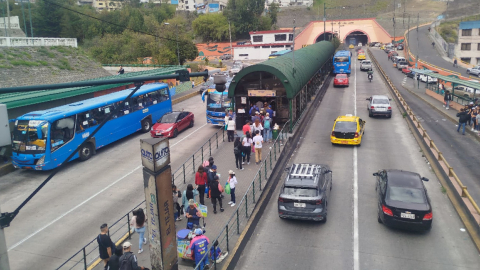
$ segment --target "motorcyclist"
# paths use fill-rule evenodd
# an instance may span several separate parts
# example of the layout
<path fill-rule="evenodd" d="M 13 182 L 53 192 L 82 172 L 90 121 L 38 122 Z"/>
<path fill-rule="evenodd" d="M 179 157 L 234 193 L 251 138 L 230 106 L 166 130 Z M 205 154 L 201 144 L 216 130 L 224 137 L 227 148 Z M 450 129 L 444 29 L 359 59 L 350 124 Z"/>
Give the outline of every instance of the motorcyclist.
<path fill-rule="evenodd" d="M 371 81 L 373 78 L 373 72 L 374 71 L 370 70 L 366 73 L 368 74 L 368 79 Z"/>

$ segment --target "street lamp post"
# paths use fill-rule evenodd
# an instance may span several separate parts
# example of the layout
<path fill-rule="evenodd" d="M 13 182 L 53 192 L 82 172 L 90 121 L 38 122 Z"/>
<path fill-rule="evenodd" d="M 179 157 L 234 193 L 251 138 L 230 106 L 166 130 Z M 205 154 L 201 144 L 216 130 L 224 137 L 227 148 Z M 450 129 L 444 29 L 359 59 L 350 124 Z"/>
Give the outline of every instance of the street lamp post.
<path fill-rule="evenodd" d="M 179 50 L 178 37 L 178 24 L 175 24 L 176 32 L 176 38 L 177 54 L 178 63 L 179 67 L 181 65 L 180 62 Z M 168 23 L 163 23 L 166 25 L 171 25 Z"/>

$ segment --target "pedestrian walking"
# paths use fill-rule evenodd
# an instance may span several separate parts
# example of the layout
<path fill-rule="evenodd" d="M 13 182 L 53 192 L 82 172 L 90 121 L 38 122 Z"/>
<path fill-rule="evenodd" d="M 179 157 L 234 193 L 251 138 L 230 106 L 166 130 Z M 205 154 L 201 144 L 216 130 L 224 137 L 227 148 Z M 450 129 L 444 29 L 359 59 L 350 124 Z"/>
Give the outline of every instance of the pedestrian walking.
<path fill-rule="evenodd" d="M 432 42 L 432 47 L 435 48 L 435 42 Z"/>
<path fill-rule="evenodd" d="M 458 125 L 457 132 L 459 132 L 460 128 L 463 127 L 463 130 L 462 135 L 465 135 L 465 126 L 467 122 L 468 114 L 466 113 L 464 108 L 460 109 L 462 110 L 455 116 L 459 117 L 459 121 Z"/>
<path fill-rule="evenodd" d="M 446 110 L 449 110 L 449 106 L 450 102 L 452 99 L 452 94 L 451 96 L 450 91 L 447 90 L 445 93 L 444 98 L 445 106 Z"/>
<path fill-rule="evenodd" d="M 230 186 L 230 190 L 231 200 L 228 204 L 232 206 L 231 207 L 235 206 L 236 201 L 235 194 L 235 188 L 237 184 L 238 183 L 236 178 L 235 173 L 233 170 L 229 170 L 229 177 L 228 182 Z"/>
<path fill-rule="evenodd" d="M 184 208 L 184 212 L 186 213 L 188 209 L 189 205 L 188 204 L 189 200 L 192 199 L 193 199 L 195 203 L 196 201 L 195 197 L 199 195 L 198 191 L 195 189 L 194 189 L 192 184 L 188 184 L 187 187 L 187 188 L 184 192 L 183 190 L 182 199 L 182 205 Z"/>
<path fill-rule="evenodd" d="M 116 248 L 115 244 L 112 241 L 108 234 L 108 229 L 109 231 L 108 225 L 105 223 L 100 226 L 100 233 L 97 237 L 97 241 L 99 248 L 99 255 L 100 257 L 103 261 L 105 270 L 107 269 L 108 265 L 109 258 L 111 257 Z"/>
<path fill-rule="evenodd" d="M 248 120 L 247 120 L 245 125 L 242 128 L 243 133 L 245 136 L 247 132 L 251 132 L 251 122 Z"/>
<path fill-rule="evenodd" d="M 143 252 L 143 244 L 146 244 L 147 240 L 144 236 L 146 230 L 145 225 L 146 218 L 144 212 L 142 208 L 133 211 L 133 216 L 130 222 L 130 226 L 134 228 L 135 230 L 139 235 L 139 250 L 138 252 L 139 254 Z"/>
<path fill-rule="evenodd" d="M 472 108 L 471 112 L 470 116 L 471 114 L 472 122 L 472 126 L 471 131 L 477 130 L 477 118 L 478 112 L 476 108 Z"/>
<path fill-rule="evenodd" d="M 247 132 L 245 137 L 244 137 L 242 141 L 243 153 L 244 154 L 243 156 L 242 165 L 246 163 L 244 162 L 247 161 L 247 164 L 250 164 L 250 159 L 252 142 L 251 133 L 249 132 Z"/>
<path fill-rule="evenodd" d="M 210 245 L 210 240 L 205 236 L 203 234 L 203 230 L 199 228 L 197 228 L 194 232 L 196 236 L 192 239 L 188 248 L 191 252 L 193 258 L 195 262 L 195 269 L 197 269 L 201 270 L 208 269 L 207 267 L 209 259 L 207 255 L 207 250 L 209 243 Z"/>
<path fill-rule="evenodd" d="M 458 64 L 457 59 L 454 59 L 453 63 L 453 67 L 454 67 L 458 68 Z"/>
<path fill-rule="evenodd" d="M 239 137 L 236 137 L 234 143 L 234 151 L 236 168 L 242 170 L 243 170 L 242 163 L 242 151 L 243 149 L 242 144 Z"/>
<path fill-rule="evenodd" d="M 120 269 L 143 270 L 150 270 L 147 268 L 142 266 L 138 266 L 137 259 L 135 255 L 131 251 L 131 243 L 127 241 L 123 243 L 123 250 L 124 254 L 120 257 L 119 262 L 120 260 Z"/>
<path fill-rule="evenodd" d="M 235 124 L 236 126 L 235 122 L 232 117 L 229 117 L 228 120 L 227 126 L 227 130 L 228 142 L 233 142 L 234 140 L 234 133 L 236 129 Z"/>
<path fill-rule="evenodd" d="M 259 130 L 255 131 L 256 136 L 252 139 L 255 149 L 255 157 L 256 163 L 258 166 L 262 160 L 262 151 L 263 137 L 261 136 Z"/>
<path fill-rule="evenodd" d="M 195 83 L 192 79 L 192 88 L 196 87 L 195 86 Z"/>
<path fill-rule="evenodd" d="M 216 209 L 217 201 L 218 201 L 220 207 L 220 211 L 223 212 L 224 211 L 222 203 L 222 199 L 221 196 L 224 191 L 223 187 L 222 186 L 219 182 L 219 178 L 218 175 L 215 175 L 214 180 L 210 185 L 211 199 L 213 205 L 214 213 L 215 214 L 217 213 Z"/>
<path fill-rule="evenodd" d="M 199 166 L 197 171 L 195 175 L 195 183 L 197 186 L 197 190 L 199 194 L 199 198 L 200 204 L 205 205 L 204 200 L 204 196 L 207 183 L 208 180 L 207 175 L 207 174 L 204 170 L 203 166 Z"/>
<path fill-rule="evenodd" d="M 265 138 L 264 138 L 267 143 L 271 142 L 272 140 L 272 120 L 269 116 L 271 115 L 268 113 L 266 113 L 266 116 L 263 122 L 264 134 Z"/>
<path fill-rule="evenodd" d="M 115 250 L 115 253 L 110 257 L 108 265 L 108 270 L 119 270 L 120 268 L 120 258 L 123 254 L 123 247 L 121 246 L 117 246 Z"/>
<path fill-rule="evenodd" d="M 252 115 L 251 119 L 252 123 L 256 123 L 254 122 L 258 120 L 259 122 L 260 120 L 260 113 L 259 111 L 255 111 L 255 113 L 256 114 Z"/>
<path fill-rule="evenodd" d="M 261 123 L 260 119 L 256 120 L 255 120 L 253 125 L 252 126 L 252 133 L 255 134 L 258 130 L 261 134 L 262 133 L 264 129 Z"/>
<path fill-rule="evenodd" d="M 174 215 L 175 220 L 177 221 L 181 221 L 181 207 L 178 201 L 178 198 L 182 198 L 182 194 L 179 190 L 178 192 L 176 185 L 172 185 L 173 196 L 174 208 L 175 208 L 177 212 Z"/>

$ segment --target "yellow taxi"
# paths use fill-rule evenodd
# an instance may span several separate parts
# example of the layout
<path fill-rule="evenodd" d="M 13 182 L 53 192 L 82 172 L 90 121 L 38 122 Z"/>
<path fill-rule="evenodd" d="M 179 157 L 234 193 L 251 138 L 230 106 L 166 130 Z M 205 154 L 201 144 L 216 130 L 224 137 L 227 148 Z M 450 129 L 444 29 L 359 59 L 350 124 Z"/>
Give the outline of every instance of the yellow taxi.
<path fill-rule="evenodd" d="M 359 53 L 357 59 L 360 60 L 366 60 L 366 58 L 365 53 Z"/>
<path fill-rule="evenodd" d="M 331 134 L 331 143 L 334 144 L 352 145 L 356 145 L 360 146 L 364 132 L 365 128 L 365 121 L 358 117 L 350 114 L 345 114 L 347 115 L 337 117 L 337 119 L 335 120 Z"/>
<path fill-rule="evenodd" d="M 385 49 L 385 44 L 381 44 L 380 49 L 383 50 Z"/>
<path fill-rule="evenodd" d="M 354 45 L 352 44 L 350 44 L 349 47 L 350 49 L 354 49 Z"/>

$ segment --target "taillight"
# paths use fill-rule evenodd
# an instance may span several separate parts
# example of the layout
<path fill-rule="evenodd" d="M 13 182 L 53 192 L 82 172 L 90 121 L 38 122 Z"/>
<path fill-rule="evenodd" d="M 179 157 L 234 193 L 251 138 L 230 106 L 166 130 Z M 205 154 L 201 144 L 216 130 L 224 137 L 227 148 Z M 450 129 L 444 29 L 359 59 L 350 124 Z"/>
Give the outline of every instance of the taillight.
<path fill-rule="evenodd" d="M 393 216 L 393 214 L 392 210 L 387 207 L 384 205 L 382 205 L 382 209 L 383 213 L 389 216 Z"/>
<path fill-rule="evenodd" d="M 388 106 L 388 110 L 391 110 L 393 108 L 389 107 Z"/>
<path fill-rule="evenodd" d="M 358 138 L 359 136 L 358 132 L 355 132 L 355 138 Z"/>
<path fill-rule="evenodd" d="M 371 106 L 371 109 L 375 109 L 375 107 L 373 106 Z"/>
<path fill-rule="evenodd" d="M 426 214 L 425 215 L 423 218 L 423 220 L 432 220 L 433 218 L 433 213 L 431 212 Z"/>
<path fill-rule="evenodd" d="M 335 133 L 336 132 L 332 131 L 331 136 L 335 137 Z"/>
<path fill-rule="evenodd" d="M 284 199 L 280 197 L 278 198 L 278 202 L 284 202 Z"/>
<path fill-rule="evenodd" d="M 322 204 L 322 200 L 321 199 L 316 201 L 315 202 L 316 205 L 321 205 Z"/>

